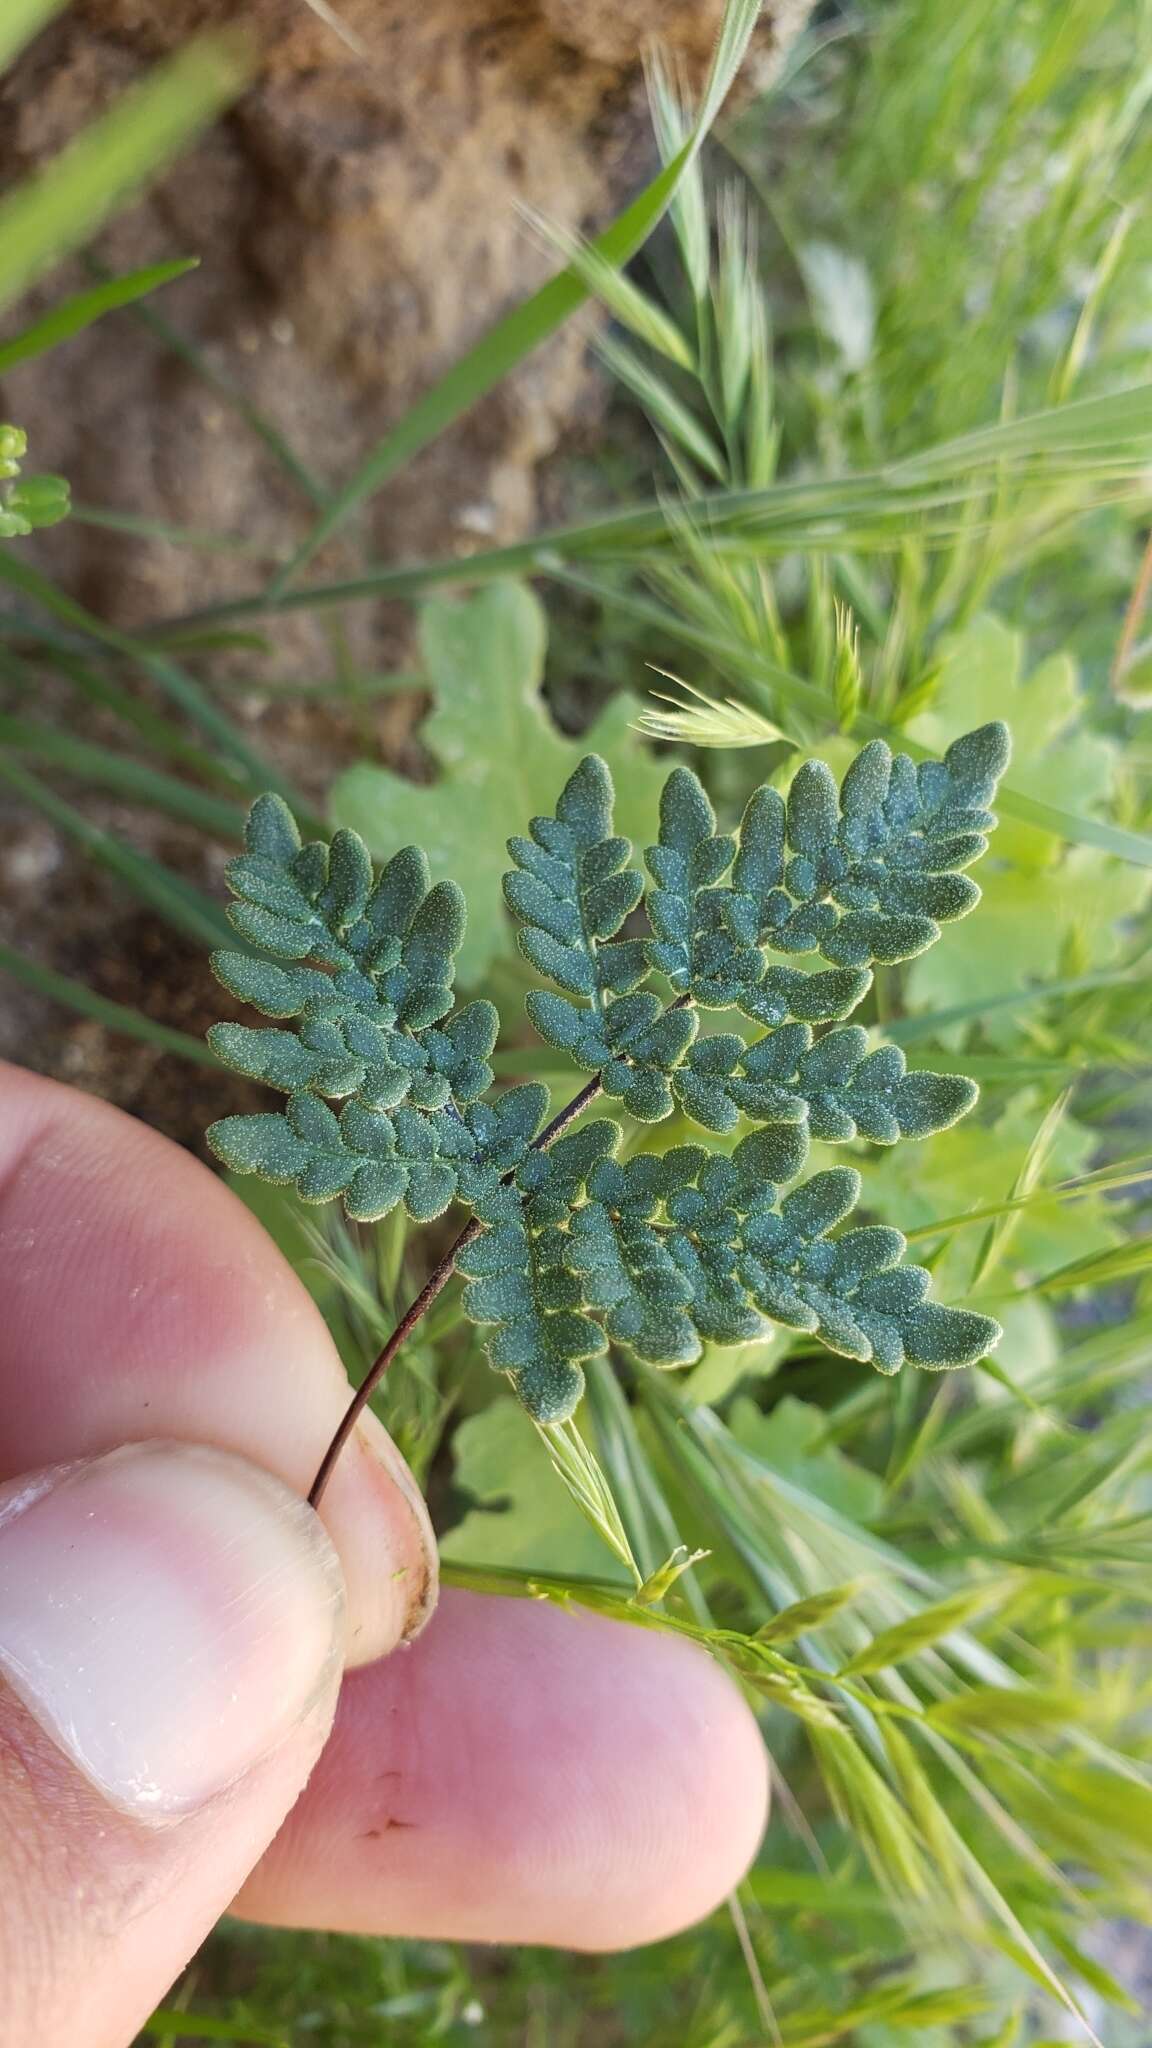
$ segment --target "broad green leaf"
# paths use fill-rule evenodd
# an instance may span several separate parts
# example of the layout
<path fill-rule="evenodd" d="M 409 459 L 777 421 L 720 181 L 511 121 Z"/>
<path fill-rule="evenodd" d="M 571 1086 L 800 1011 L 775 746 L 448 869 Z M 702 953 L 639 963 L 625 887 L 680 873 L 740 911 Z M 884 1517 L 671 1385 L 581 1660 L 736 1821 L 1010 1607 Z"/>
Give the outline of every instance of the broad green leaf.
<path fill-rule="evenodd" d="M 765 1416 L 747 1396 L 736 1399 L 728 1418 L 730 1430 L 739 1443 L 781 1476 L 827 1503 L 852 1522 L 867 1524 L 879 1513 L 884 1494 L 882 1481 L 833 1447 L 824 1445 L 826 1419 L 821 1410 L 792 1396 L 785 1396 Z"/>
<path fill-rule="evenodd" d="M 474 1503 L 440 1538 L 441 1556 L 454 1564 L 511 1566 L 628 1582 L 616 1558 L 590 1525 L 542 1452 L 537 1429 L 517 1399 L 500 1394 L 485 1410 L 461 1423 L 453 1437 L 455 1489 Z"/>
<path fill-rule="evenodd" d="M 1003 1326 L 1004 1336 L 998 1349 L 996 1363 L 1024 1396 L 1030 1395 L 1031 1388 L 1056 1366 L 1061 1350 L 1061 1333 L 1052 1313 L 1038 1295 L 1020 1290 L 1014 1297 L 998 1302 L 997 1315 Z M 976 1400 L 982 1407 L 1020 1400 L 1003 1382 L 981 1372 L 973 1381 L 972 1390 Z"/>
<path fill-rule="evenodd" d="M 1007 1189 L 1022 1168 L 1032 1143 L 1042 1108 L 1033 1092 L 1014 1096 L 991 1127 L 971 1119 L 938 1136 L 928 1147 L 900 1146 L 881 1168 L 874 1158 L 860 1160 L 864 1205 L 876 1215 L 914 1230 L 986 1205 L 991 1176 Z M 1122 1240 L 1119 1222 L 1104 1197 L 1090 1192 L 1073 1203 L 1044 1198 L 1038 1189 L 1028 1207 L 1020 1211 L 1007 1269 L 1010 1278 L 1046 1273 L 1081 1255 L 1107 1250 Z M 933 1264 L 936 1287 L 943 1300 L 963 1299 L 968 1289 L 981 1232 L 975 1228 L 950 1233 Z M 1070 1115 L 1065 1117 L 1052 1145 L 1046 1174 L 1051 1181 L 1066 1180 L 1084 1171 L 1098 1144 L 1093 1132 Z M 1016 1377 L 1020 1356 L 1002 1353 L 999 1360 Z M 933 1245 L 929 1237 L 916 1246 L 921 1255 Z"/>
<path fill-rule="evenodd" d="M 1085 728 L 1086 704 L 1071 657 L 1057 654 L 1024 675 L 1024 639 L 994 615 L 985 615 L 973 623 L 952 645 L 942 665 L 931 708 L 914 721 L 909 732 L 935 752 L 983 717 L 1002 717 L 1011 729 L 1013 746 L 1011 781 L 1013 792 L 1072 812 L 1106 814 L 1122 757 L 1118 744 Z M 1028 827 L 1005 810 L 994 843 L 994 861 L 1032 870 L 1059 860 L 1060 844 L 1047 833 Z"/>
<path fill-rule="evenodd" d="M 984 896 L 977 934 L 969 927 L 956 931 L 949 946 L 917 960 L 908 970 L 906 985 L 909 1009 L 946 1010 L 962 1002 L 977 1004 L 1010 988 L 1059 978 L 1070 950 L 1081 969 L 1106 967 L 1120 952 L 1123 923 L 1150 899 L 1152 878 L 1144 868 L 1120 862 L 1096 846 L 1063 847 L 1049 832 L 1030 826 L 1004 804 L 999 830 L 981 875 Z M 1084 702 L 1071 661 L 1055 657 L 1025 675 L 1023 639 L 995 617 L 983 617 L 951 646 L 931 708 L 910 728 L 918 740 L 938 749 L 990 704 L 1013 732 L 1012 788 L 1024 798 L 1105 823 L 1124 759 L 1118 743 L 1085 729 Z M 1010 1012 L 990 1011 L 983 1028 L 999 1045 L 1010 1042 L 1014 1030 Z M 948 1042 L 961 1042 L 967 1029 L 960 1023 L 949 1030 Z"/>
<path fill-rule="evenodd" d="M 944 945 L 911 964 L 907 974 L 907 1001 L 912 1012 L 946 1010 L 965 1003 L 975 1007 L 1015 986 L 1025 995 L 1029 983 L 1058 980 L 1068 946 L 1085 966 L 1104 969 L 1119 958 L 1123 943 L 1123 922 L 1141 910 L 1152 892 L 1152 878 L 1145 870 L 1121 864 L 1089 848 L 1076 848 L 1054 865 L 1026 870 L 986 862 L 981 878 L 983 897 L 978 920 L 958 928 Z M 990 1009 L 982 1021 L 987 1037 L 1005 1048 L 1016 1041 L 1015 1013 Z M 944 1027 L 944 1043 L 961 1042 L 973 1027 L 960 1022 Z"/>
<path fill-rule="evenodd" d="M 708 1344 L 700 1361 L 683 1382 L 684 1394 L 692 1401 L 717 1407 L 741 1382 L 768 1378 L 776 1373 L 797 1341 L 796 1333 L 777 1327 L 762 1342 L 735 1346 Z"/>
<path fill-rule="evenodd" d="M 331 798 L 332 819 L 361 833 L 374 853 L 384 858 L 409 841 L 426 849 L 434 877 L 464 883 L 470 920 L 460 956 L 461 980 L 472 985 L 511 943 L 512 927 L 503 907 L 501 883 L 509 833 L 524 831 L 531 816 L 548 813 L 582 755 L 595 751 L 606 759 L 617 785 L 616 830 L 641 845 L 654 836 L 663 770 L 630 729 L 631 703 L 613 702 L 577 743 L 559 732 L 541 695 L 546 631 L 543 609 L 525 585 L 497 582 L 464 602 L 436 601 L 426 607 L 422 623 L 423 658 L 436 699 L 420 735 L 441 772 L 432 785 L 415 785 L 382 768 L 359 764 L 337 779 Z"/>

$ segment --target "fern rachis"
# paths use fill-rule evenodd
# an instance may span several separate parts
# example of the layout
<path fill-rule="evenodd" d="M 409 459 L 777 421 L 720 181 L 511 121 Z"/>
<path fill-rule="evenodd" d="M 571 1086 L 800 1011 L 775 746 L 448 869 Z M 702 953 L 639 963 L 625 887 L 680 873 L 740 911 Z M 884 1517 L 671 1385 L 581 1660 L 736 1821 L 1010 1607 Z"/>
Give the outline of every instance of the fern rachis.
<path fill-rule="evenodd" d="M 618 1342 L 655 1366 L 691 1363 L 706 1341 L 748 1342 L 780 1322 L 889 1374 L 907 1362 L 936 1371 L 982 1358 L 1001 1334 L 990 1317 L 929 1301 L 929 1274 L 904 1262 L 905 1239 L 891 1227 L 848 1226 L 861 1183 L 849 1166 L 799 1179 L 812 1141 L 893 1143 L 946 1128 L 973 1106 L 976 1087 L 961 1077 L 907 1071 L 901 1052 L 846 1021 L 871 986 L 872 967 L 918 956 L 980 899 L 967 870 L 986 849 L 995 786 L 1009 758 L 1007 729 L 993 723 L 953 743 L 943 760 L 916 763 L 875 740 L 853 761 L 839 790 L 822 762 L 803 763 L 785 798 L 768 785 L 752 795 L 737 833 L 720 834 L 704 786 L 682 766 L 665 783 L 658 844 L 646 850 L 647 886 L 626 840 L 613 832 L 611 775 L 594 754 L 578 764 L 550 815 L 510 841 L 505 893 L 525 959 L 554 985 L 526 997 L 535 1030 L 593 1079 L 547 1124 L 548 1090 L 532 1081 L 494 1094 L 490 1059 L 500 1022 L 490 1002 L 454 1003 L 453 962 L 464 932 L 464 897 L 450 881 L 432 886 L 423 853 L 404 847 L 377 873 L 356 833 L 304 845 L 282 800 L 264 795 L 251 811 L 244 854 L 231 866 L 232 920 L 249 950 L 216 955 L 217 977 L 274 1022 L 270 1029 L 218 1024 L 210 1042 L 227 1063 L 286 1092 L 284 1111 L 222 1119 L 208 1137 L 227 1166 L 293 1184 L 306 1202 L 342 1197 L 349 1216 L 370 1223 L 400 1203 L 421 1223 L 462 1202 L 471 1218 L 369 1375 L 368 1389 L 453 1269 L 466 1278 L 463 1306 L 535 1419 L 553 1424 L 572 1414 L 584 1387 L 580 1363 Z M 694 1142 L 620 1161 L 621 1125 L 604 1117 L 568 1127 L 601 1094 L 642 1124 L 678 1115 L 718 1136 L 752 1125 L 731 1150 Z M 745 1029 L 701 1033 L 704 1017 L 733 1010 Z M 643 907 L 648 935 L 636 936 L 629 921 Z"/>

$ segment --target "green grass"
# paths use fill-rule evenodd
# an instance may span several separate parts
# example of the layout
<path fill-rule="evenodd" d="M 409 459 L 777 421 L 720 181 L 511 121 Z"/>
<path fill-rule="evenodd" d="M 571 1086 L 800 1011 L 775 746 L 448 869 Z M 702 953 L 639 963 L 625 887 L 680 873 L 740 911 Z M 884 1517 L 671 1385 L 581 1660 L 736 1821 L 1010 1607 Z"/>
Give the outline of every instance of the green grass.
<path fill-rule="evenodd" d="M 778 1780 L 765 1854 L 729 1913 L 655 1951 L 598 1961 L 223 1928 L 174 1997 L 215 2027 L 158 2015 L 150 2038 L 314 2041 L 722 2048 L 1041 2043 L 1081 2008 L 1110 2048 L 1146 2040 L 1107 1964 L 1110 1922 L 1148 1923 L 1152 1801 L 1147 1604 L 1151 1451 L 1143 1421 L 1152 1325 L 1148 1255 L 1149 714 L 1109 686 L 1147 536 L 1152 410 L 1145 346 L 1152 239 L 1152 15 L 1144 0 L 1023 0 L 1010 19 L 986 0 L 867 0 L 808 29 L 775 96 L 720 125 L 653 75 L 664 170 L 593 250 L 565 241 L 563 274 L 487 336 L 348 477 L 330 484 L 284 442 L 278 455 L 300 489 L 300 542 L 271 584 L 144 636 L 115 632 L 0 542 L 1 775 L 174 927 L 215 944 L 222 906 L 91 821 L 84 792 L 105 791 L 227 843 L 253 790 L 282 785 L 202 658 L 224 639 L 259 671 L 264 615 L 421 596 L 462 580 L 461 561 L 367 565 L 354 581 L 308 586 L 307 563 L 397 469 L 590 296 L 610 310 L 603 368 L 620 393 L 594 472 L 594 511 L 467 563 L 468 580 L 533 575 L 552 614 L 549 686 L 569 706 L 611 672 L 633 678 L 637 720 L 691 750 L 726 814 L 767 771 L 784 783 L 801 744 L 837 766 L 874 731 L 934 752 L 979 692 L 1016 727 L 1016 757 L 989 876 L 981 947 L 880 977 L 869 1017 L 921 1064 L 974 1074 L 984 1089 L 979 1116 L 923 1147 L 858 1152 L 872 1213 L 910 1228 L 943 1298 L 993 1305 L 1009 1333 L 989 1373 L 868 1380 L 789 1333 L 759 1350 L 709 1354 L 686 1377 L 596 1368 L 578 1432 L 517 1436 L 450 1293 L 395 1368 L 383 1412 L 414 1467 L 446 1502 L 448 1576 L 494 1592 L 569 1600 L 709 1644 L 759 1705 Z M 424 1271 L 401 1225 L 359 1231 L 266 1190 L 253 1202 L 316 1296 L 355 1376 Z M 179 1034 L 4 949 L 0 967 L 107 1025 L 202 1059 Z M 60 189 L 22 197 L 0 274 L 12 293 L 63 246 Z M 176 129 L 137 104 L 130 156 L 137 177 L 178 142 Z M 113 305 L 85 294 L 6 346 L 30 352 Z M 37 708 L 43 677 L 102 718 L 99 746 Z M 165 313 L 132 307 L 196 373 L 214 374 L 180 331 L 178 289 Z M 69 240 L 116 201 L 107 136 L 89 147 L 93 204 Z M 496 1056 L 501 1075 L 555 1074 L 559 1056 L 509 1040 Z M 687 678 L 676 707 L 644 710 L 645 661 Z M 23 3 L 5 13 L 0 60 L 51 10 Z M 490 972 L 493 993 L 520 993 L 516 955 L 505 945 Z M 541 1569 L 543 1488 L 566 1546 Z M 722 81 L 754 11 L 734 6 Z M 198 119 L 228 85 L 217 68 L 197 94 Z M 275 433 L 240 404 L 236 432 Z M 500 1449 L 501 1505 L 482 1476 Z M 620 267 L 665 217 L 622 283 Z"/>

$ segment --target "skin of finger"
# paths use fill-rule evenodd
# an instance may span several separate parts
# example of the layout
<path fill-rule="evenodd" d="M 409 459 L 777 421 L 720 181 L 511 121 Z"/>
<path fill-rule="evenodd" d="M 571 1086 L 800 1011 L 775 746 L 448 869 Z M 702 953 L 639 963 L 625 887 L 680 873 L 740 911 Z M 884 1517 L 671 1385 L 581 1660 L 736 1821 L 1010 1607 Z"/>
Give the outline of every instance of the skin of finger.
<path fill-rule="evenodd" d="M 617 1629 L 585 1670 L 545 1628 L 550 1621 L 588 1623 L 503 1601 L 485 1629 L 456 1598 L 431 1664 L 419 1643 L 393 1660 L 406 1682 L 394 1691 L 381 1669 L 351 1683 L 334 1765 L 324 1764 L 301 1820 L 247 1896 L 267 1917 L 352 1926 L 413 1926 L 592 1947 L 648 1940 L 710 1905 L 750 1851 L 763 1810 L 763 1756 L 740 1702 L 724 1692 L 736 1718 L 702 1707 L 695 1676 L 724 1684 L 708 1663 L 645 1662 L 651 1650 L 684 1656 L 685 1646 Z M 196 1162 L 114 1110 L 11 1068 L 0 1072 L 0 1251 L 7 1295 L 0 1330 L 0 1470 L 12 1473 L 150 1435 L 177 1436 L 239 1450 L 303 1490 L 347 1395 L 341 1368 L 313 1305 L 242 1205 Z M 361 1657 L 369 1657 L 394 1625 L 377 1590 L 380 1517 L 397 1512 L 392 1481 L 367 1450 L 339 1466 L 324 1514 L 342 1557 Z M 374 1854 L 371 1820 L 354 1825 L 384 1770 L 418 1792 L 424 1840 L 407 1844 L 400 1882 L 391 1859 L 406 1830 L 382 1827 Z M 680 1808 L 710 1802 L 710 1819 L 699 1842 Z M 470 1860 L 474 1896 L 462 1896 L 456 1855 Z M 407 1704 L 425 1718 L 413 1735 L 397 1726 Z M 429 1671 L 441 1671 L 448 1696 L 425 1697 Z M 588 1867 L 598 1859 L 613 1882 L 598 1889 Z M 520 1639 L 526 1616 L 540 1617 L 541 1635 Z M 595 1769 L 580 1781 L 581 1740 Z M 333 1866 L 363 1836 L 347 1872 Z M 372 1763 L 382 1744 L 400 1758 Z M 571 1700 L 589 1725 L 573 1727 Z"/>
<path fill-rule="evenodd" d="M 425 1636 L 394 1659 L 348 1677 L 331 1741 L 307 1791 L 237 1902 L 237 1910 L 255 1919 L 347 1931 L 614 1950 L 663 1938 L 704 1915 L 738 1883 L 761 1840 L 768 1804 L 767 1759 L 755 1720 L 725 1674 L 695 1645 L 589 1614 L 448 1589 Z"/>
<path fill-rule="evenodd" d="M 237 1786 L 176 1828 L 150 1828 L 116 1813 L 73 1769 L 9 1691 L 0 1683 L 0 1921 L 0 2048 L 126 2048 L 218 1919 L 222 1906 L 260 1854 L 302 1790 L 331 1724 L 338 1674 L 333 1668 L 329 1685 L 303 1725 Z"/>
<path fill-rule="evenodd" d="M 277 1249 L 239 1199 L 191 1155 L 105 1103 L 10 1066 L 0 1065 L 0 1263 L 5 1301 L 0 1326 L 0 1478 L 156 1436 L 212 1444 L 242 1453 L 305 1493 L 350 1394 L 346 1375 L 318 1310 Z M 416 1485 L 382 1427 L 371 1416 L 337 1466 L 322 1509 L 349 1587 L 349 1662 L 364 1662 L 423 1623 L 436 1598 L 431 1531 Z M 378 1569 L 382 1550 L 403 1559 L 388 1575 Z"/>

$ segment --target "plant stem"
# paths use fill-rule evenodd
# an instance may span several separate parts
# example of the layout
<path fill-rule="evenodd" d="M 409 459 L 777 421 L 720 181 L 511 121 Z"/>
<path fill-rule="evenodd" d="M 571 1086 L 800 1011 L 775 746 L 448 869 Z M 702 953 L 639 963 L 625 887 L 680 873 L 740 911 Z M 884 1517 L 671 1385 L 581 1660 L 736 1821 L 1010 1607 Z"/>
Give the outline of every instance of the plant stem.
<path fill-rule="evenodd" d="M 443 1256 L 421 1290 L 404 1313 L 353 1396 L 326 1451 L 308 1496 L 309 1504 L 315 1509 L 323 1496 L 336 1463 L 367 1404 L 405 1341 L 425 1314 L 453 1274 L 458 1255 L 479 1236 L 486 1226 L 473 1216 Z M 550 1121 L 533 1141 L 531 1150 L 547 1150 L 602 1092 L 602 1076 L 598 1072 Z M 668 1007 L 669 1011 L 682 1009 L 693 1001 L 692 992 L 681 993 Z M 514 1169 L 503 1177 L 506 1185 L 514 1176 Z"/>
<path fill-rule="evenodd" d="M 458 1255 L 479 1236 L 486 1226 L 473 1216 L 441 1258 L 418 1295 L 414 1298 L 374 1361 L 360 1387 L 356 1390 L 324 1455 L 308 1497 L 311 1507 L 318 1507 L 336 1463 L 367 1404 L 404 1342 L 426 1313 L 453 1274 Z M 602 1081 L 598 1073 L 558 1112 L 533 1141 L 532 1150 L 547 1150 L 601 1093 Z M 671 1007 L 682 1007 L 688 998 L 684 997 Z"/>
<path fill-rule="evenodd" d="M 1126 611 L 1120 638 L 1111 668 L 1110 680 L 1113 690 L 1120 690 L 1131 661 L 1137 637 L 1152 591 L 1152 532 L 1150 534 Z"/>

